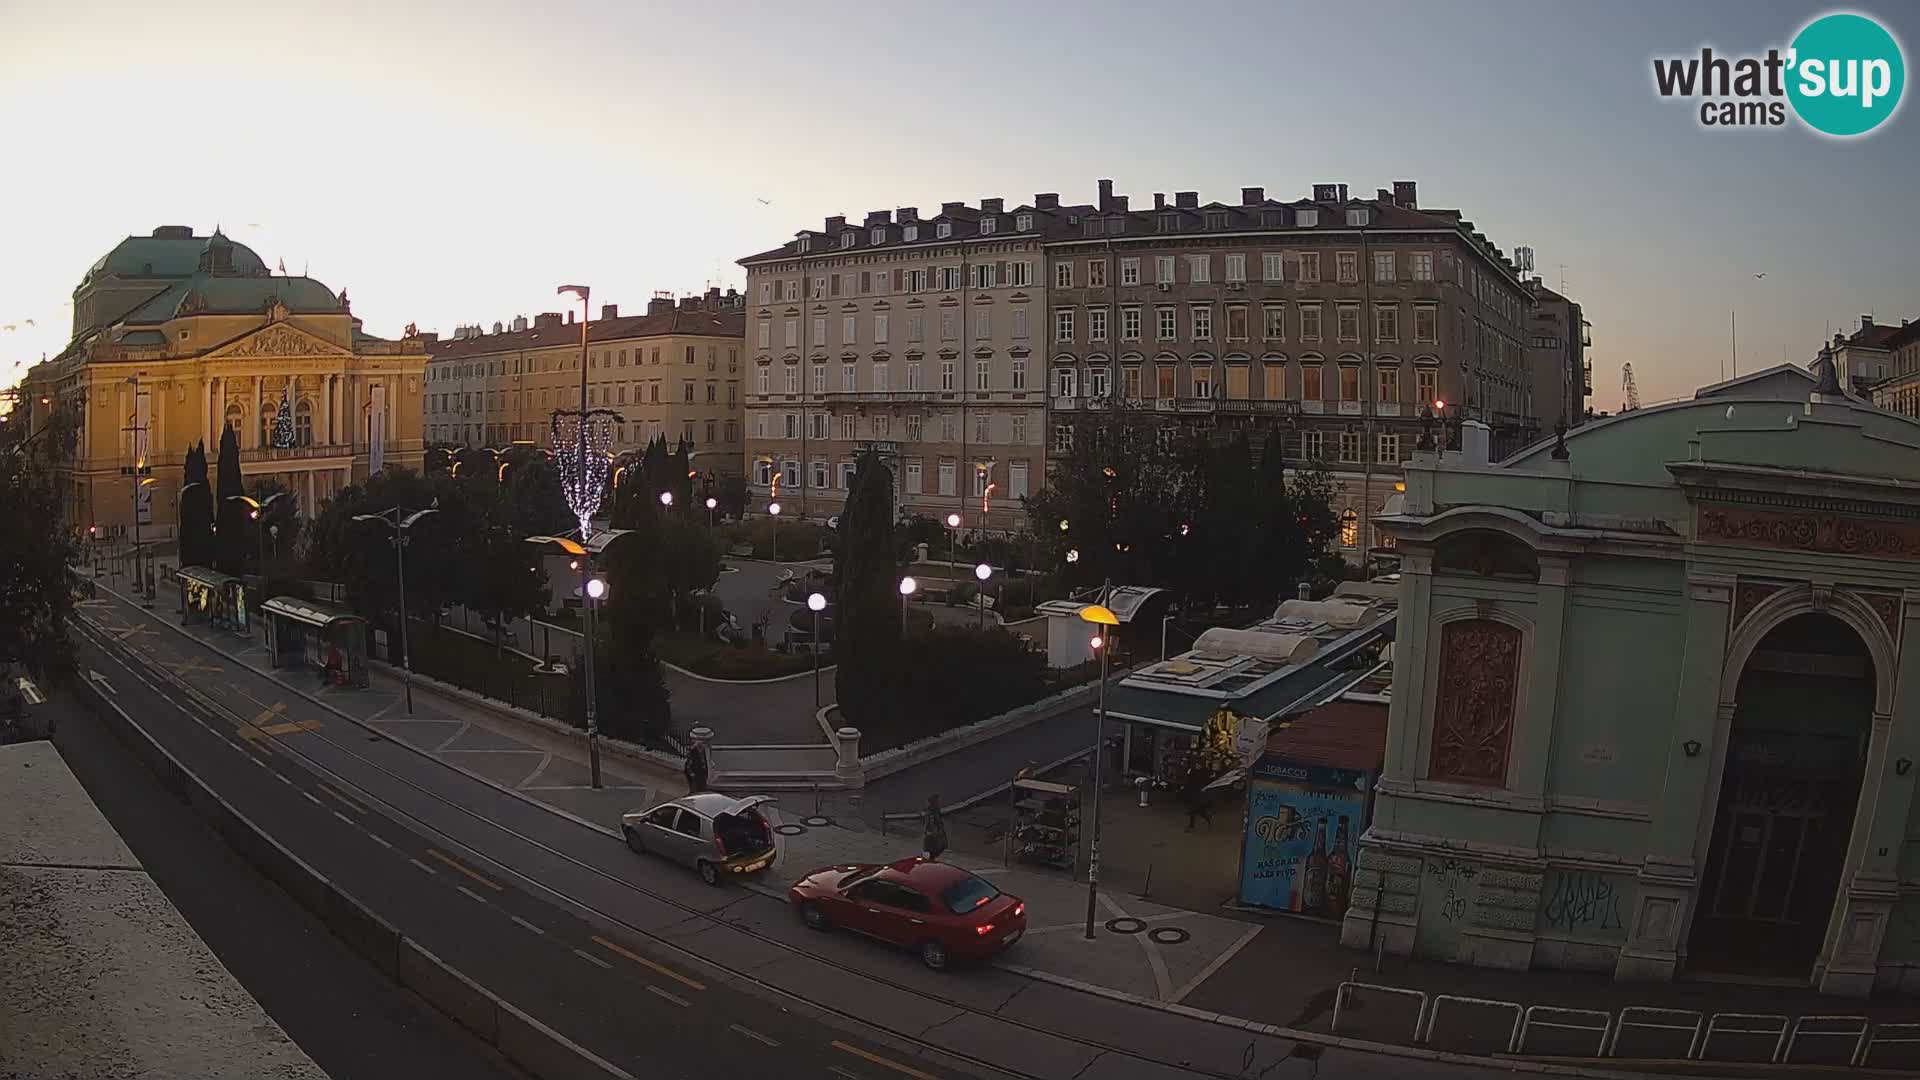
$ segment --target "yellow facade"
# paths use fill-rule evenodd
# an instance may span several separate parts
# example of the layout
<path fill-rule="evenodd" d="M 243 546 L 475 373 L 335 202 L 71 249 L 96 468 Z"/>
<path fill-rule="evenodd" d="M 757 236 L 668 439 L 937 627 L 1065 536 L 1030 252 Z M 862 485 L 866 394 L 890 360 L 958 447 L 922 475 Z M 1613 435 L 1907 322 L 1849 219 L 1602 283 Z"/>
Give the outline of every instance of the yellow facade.
<path fill-rule="evenodd" d="M 144 460 L 154 477 L 141 525 L 145 537 L 171 537 L 177 524 L 177 496 L 187 449 L 204 440 L 213 482 L 221 431 L 232 425 L 239 439 L 242 473 L 249 491 L 259 478 L 274 477 L 297 496 L 301 513 L 310 516 L 331 493 L 390 463 L 419 469 L 422 455 L 421 417 L 426 340 L 414 335 L 392 342 L 364 334 L 346 300 L 310 278 L 269 274 L 254 253 L 219 236 L 195 237 L 183 227 L 162 227 L 150 237 L 131 237 L 94 265 L 75 292 L 74 338 L 59 356 L 33 367 L 22 383 L 22 403 L 38 431 L 54 408 L 73 409 L 80 421 L 80 440 L 66 480 L 68 523 L 131 528 L 135 519 L 134 478 L 123 471 Z M 284 400 L 295 421 L 292 445 L 274 446 L 272 423 Z"/>

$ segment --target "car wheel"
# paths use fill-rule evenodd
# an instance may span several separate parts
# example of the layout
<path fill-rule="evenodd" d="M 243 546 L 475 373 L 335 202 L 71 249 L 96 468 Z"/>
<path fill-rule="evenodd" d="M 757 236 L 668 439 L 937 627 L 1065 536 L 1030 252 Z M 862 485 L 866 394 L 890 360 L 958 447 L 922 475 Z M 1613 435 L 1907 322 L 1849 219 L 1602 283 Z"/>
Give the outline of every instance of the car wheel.
<path fill-rule="evenodd" d="M 697 869 L 700 879 L 706 884 L 711 886 L 719 884 L 719 874 L 717 866 L 709 861 L 702 860 L 697 865 Z"/>
<path fill-rule="evenodd" d="M 811 929 L 822 931 L 830 929 L 830 923 L 824 911 L 815 903 L 811 901 L 801 903 L 799 907 L 799 914 L 806 926 Z"/>
<path fill-rule="evenodd" d="M 646 854 L 646 849 L 644 843 L 636 829 L 625 828 L 624 831 L 626 843 L 630 850 L 636 854 Z"/>
<path fill-rule="evenodd" d="M 938 971 L 943 970 L 948 966 L 948 957 L 944 946 L 938 942 L 933 940 L 922 941 L 920 948 L 920 957 L 927 968 Z"/>

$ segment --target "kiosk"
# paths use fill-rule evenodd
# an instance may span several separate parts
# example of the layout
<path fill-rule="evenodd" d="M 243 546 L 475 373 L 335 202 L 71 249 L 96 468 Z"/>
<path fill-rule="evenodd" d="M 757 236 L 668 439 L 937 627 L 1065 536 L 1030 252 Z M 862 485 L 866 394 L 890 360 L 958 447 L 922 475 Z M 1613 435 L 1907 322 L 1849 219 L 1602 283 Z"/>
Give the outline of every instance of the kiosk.
<path fill-rule="evenodd" d="M 240 579 L 205 567 L 192 566 L 181 568 L 175 575 L 180 591 L 180 613 L 183 626 L 199 622 L 241 633 L 248 633 L 249 626 L 244 584 Z"/>

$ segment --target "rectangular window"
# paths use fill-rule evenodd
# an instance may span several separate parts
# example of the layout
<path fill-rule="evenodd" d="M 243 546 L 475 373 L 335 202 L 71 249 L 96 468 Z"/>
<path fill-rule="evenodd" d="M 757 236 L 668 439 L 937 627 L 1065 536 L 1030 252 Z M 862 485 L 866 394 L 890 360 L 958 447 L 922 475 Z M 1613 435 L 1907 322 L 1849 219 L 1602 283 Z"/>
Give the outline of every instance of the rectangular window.
<path fill-rule="evenodd" d="M 1263 400 L 1280 401 L 1286 399 L 1286 369 L 1284 363 L 1268 363 L 1263 366 Z"/>
<path fill-rule="evenodd" d="M 1171 306 L 1161 306 L 1156 309 L 1157 315 L 1157 340 L 1164 341 L 1176 340 L 1177 335 L 1177 318 L 1176 309 Z"/>
<path fill-rule="evenodd" d="M 1237 342 L 1249 341 L 1250 329 L 1249 309 L 1243 305 L 1230 305 L 1226 308 L 1227 322 L 1227 340 Z"/>
<path fill-rule="evenodd" d="M 1029 478 L 1028 473 L 1028 464 L 1024 461 L 1016 461 L 1009 464 L 1009 481 L 1008 494 L 1010 498 L 1019 499 L 1026 497 L 1028 493 Z"/>
<path fill-rule="evenodd" d="M 799 393 L 799 369 L 797 365 L 791 363 L 784 366 L 784 393 L 791 395 Z M 654 391 L 654 400 L 657 401 L 657 383 L 653 383 Z"/>
<path fill-rule="evenodd" d="M 1341 251 L 1336 253 L 1336 266 L 1337 282 L 1344 284 L 1358 283 L 1357 263 L 1357 253 L 1352 251 Z"/>
<path fill-rule="evenodd" d="M 944 360 L 941 364 L 940 381 L 941 379 L 940 390 L 950 392 L 957 389 L 954 360 Z"/>
<path fill-rule="evenodd" d="M 758 293 L 759 299 L 759 304 L 766 305 L 772 303 L 772 284 L 768 282 L 762 282 L 759 287 Z"/>
<path fill-rule="evenodd" d="M 1324 433 L 1317 430 L 1310 430 L 1302 433 L 1302 458 L 1312 461 L 1324 460 Z"/>
<path fill-rule="evenodd" d="M 1262 278 L 1264 282 L 1277 283 L 1283 280 L 1283 268 L 1282 257 L 1280 253 L 1263 253 L 1262 258 Z"/>
<path fill-rule="evenodd" d="M 959 321 L 957 312 L 949 311 L 941 313 L 940 318 L 941 336 L 942 340 L 956 340 L 959 335 Z"/>
<path fill-rule="evenodd" d="M 1201 254 L 1188 256 L 1189 268 L 1189 280 L 1193 283 L 1210 283 L 1210 255 Z"/>
<path fill-rule="evenodd" d="M 1169 285 L 1173 284 L 1175 279 L 1175 260 L 1173 256 L 1156 256 L 1156 283 Z"/>
<path fill-rule="evenodd" d="M 1156 366 L 1156 397 L 1163 400 L 1173 399 L 1176 394 L 1176 368 L 1168 363 Z"/>
<path fill-rule="evenodd" d="M 1433 257 L 1430 251 L 1410 254 L 1410 275 L 1412 280 L 1419 282 L 1433 281 Z"/>
<path fill-rule="evenodd" d="M 857 463 L 849 461 L 843 461 L 839 463 L 838 478 L 838 487 L 842 490 L 850 490 Z"/>
<path fill-rule="evenodd" d="M 1397 343 L 1399 339 L 1399 306 L 1394 304 L 1376 305 L 1375 312 L 1375 341 L 1381 343 Z"/>
<path fill-rule="evenodd" d="M 1089 396 L 1095 399 L 1103 399 L 1107 397 L 1110 390 L 1109 383 L 1110 377 L 1109 368 L 1102 366 L 1096 366 L 1088 369 L 1087 386 Z"/>
<path fill-rule="evenodd" d="M 827 369 L 825 364 L 812 364 L 811 392 L 816 395 L 825 393 L 827 389 Z M 692 400 L 689 383 L 689 392 L 686 400 Z"/>
<path fill-rule="evenodd" d="M 1374 282 L 1379 283 L 1391 283 L 1395 281 L 1396 270 L 1394 253 L 1389 251 L 1375 251 L 1373 255 L 1373 262 Z"/>
<path fill-rule="evenodd" d="M 1136 257 L 1129 257 L 1120 259 L 1120 285 L 1125 286 L 1134 286 L 1139 284 L 1140 276 L 1140 260 Z"/>
<path fill-rule="evenodd" d="M 1074 282 L 1073 265 L 1071 261 L 1063 260 L 1055 264 L 1055 287 L 1061 289 L 1072 288 Z"/>
<path fill-rule="evenodd" d="M 1321 282 L 1320 265 L 1320 252 L 1302 252 L 1299 257 L 1299 282 L 1304 283 L 1317 283 Z M 1302 212 L 1301 216 L 1304 225 L 1307 212 Z"/>
<path fill-rule="evenodd" d="M 1015 445 L 1025 445 L 1027 441 L 1026 433 L 1027 417 L 1022 411 L 1010 415 L 1010 442 Z"/>
<path fill-rule="evenodd" d="M 1323 368 L 1320 364 L 1303 364 L 1301 370 L 1302 377 L 1301 394 L 1303 401 L 1324 401 Z"/>
<path fill-rule="evenodd" d="M 1384 464 L 1397 464 L 1401 461 L 1400 450 L 1400 439 L 1398 433 L 1380 433 L 1377 439 L 1377 461 Z"/>
<path fill-rule="evenodd" d="M 855 363 L 842 363 L 842 392 L 853 392 L 857 390 L 857 377 Z"/>
<path fill-rule="evenodd" d="M 950 443 L 958 440 L 958 418 L 956 413 L 950 411 L 941 413 L 941 441 Z"/>
<path fill-rule="evenodd" d="M 1141 340 L 1141 331 L 1142 313 L 1140 308 L 1136 306 L 1130 306 L 1121 308 L 1122 324 L 1121 340 L 1135 342 Z"/>
<path fill-rule="evenodd" d="M 957 463 L 950 459 L 944 459 L 939 462 L 939 494 L 945 496 L 952 496 L 957 494 Z"/>
<path fill-rule="evenodd" d="M 982 391 L 989 389 L 991 361 L 986 359 L 977 359 L 975 363 L 975 389 Z"/>
<path fill-rule="evenodd" d="M 808 429 L 809 437 L 813 439 L 827 439 L 830 426 L 830 414 L 817 412 L 808 414 Z M 851 428 L 846 429 L 851 433 Z"/>
<path fill-rule="evenodd" d="M 1338 373 L 1339 381 L 1339 401 L 1360 401 L 1360 369 L 1358 365 L 1350 364 L 1339 365 Z"/>
<path fill-rule="evenodd" d="M 922 364 L 918 361 L 910 361 L 907 365 L 907 383 L 906 390 L 911 391 L 916 391 L 924 389 Z"/>
<path fill-rule="evenodd" d="M 784 287 L 785 301 L 790 303 L 799 301 L 800 283 L 798 279 L 791 279 L 784 282 Z"/>
<path fill-rule="evenodd" d="M 905 290 L 909 293 L 917 293 L 926 291 L 928 287 L 928 271 L 922 267 L 905 271 Z"/>
<path fill-rule="evenodd" d="M 1226 372 L 1225 395 L 1228 400 L 1243 401 L 1250 399 L 1250 365 L 1241 362 L 1227 365 Z"/>
<path fill-rule="evenodd" d="M 857 316 L 843 316 L 842 323 L 842 339 L 841 344 L 848 345 L 853 345 L 857 343 Z"/>
<path fill-rule="evenodd" d="M 1087 278 L 1089 287 L 1096 288 L 1104 288 L 1107 284 L 1106 276 L 1107 264 L 1105 259 L 1090 259 L 1087 264 Z"/>
<path fill-rule="evenodd" d="M 996 231 L 997 223 L 997 218 L 991 217 L 984 217 L 979 220 L 979 232 L 983 235 L 991 234 Z"/>
<path fill-rule="evenodd" d="M 829 470 L 827 461 L 816 458 L 811 463 L 811 475 L 810 484 L 817 489 L 826 489 L 828 486 Z"/>
<path fill-rule="evenodd" d="M 1054 370 L 1053 394 L 1058 397 L 1070 398 L 1075 396 L 1077 383 L 1077 373 L 1075 369 L 1070 367 L 1061 367 Z"/>
<path fill-rule="evenodd" d="M 1089 342 L 1103 342 L 1107 341 L 1108 325 L 1108 311 L 1104 308 L 1094 308 L 1089 310 Z"/>
<path fill-rule="evenodd" d="M 905 416 L 904 421 L 905 436 L 908 441 L 918 441 L 922 438 L 923 416 L 918 413 L 910 413 Z"/>
<path fill-rule="evenodd" d="M 991 482 L 991 463 L 985 462 L 976 462 L 973 471 L 972 498 L 981 498 L 985 495 L 987 486 Z"/>
<path fill-rule="evenodd" d="M 1414 342 L 1419 343 L 1437 343 L 1437 308 L 1430 305 L 1422 305 L 1414 307 Z"/>
<path fill-rule="evenodd" d="M 1056 320 L 1055 341 L 1065 343 L 1072 342 L 1074 338 L 1075 320 L 1073 309 L 1060 309 L 1055 312 Z"/>
<path fill-rule="evenodd" d="M 890 438 L 890 414 L 882 412 L 873 416 L 872 421 L 873 435 L 875 439 L 885 440 Z"/>
<path fill-rule="evenodd" d="M 823 276 L 817 276 L 812 279 L 811 296 L 814 299 L 819 299 L 825 296 L 827 288 L 827 278 Z"/>
<path fill-rule="evenodd" d="M 918 494 L 923 491 L 923 462 L 919 459 L 910 459 L 905 463 L 904 480 L 904 488 L 907 493 Z"/>
<path fill-rule="evenodd" d="M 1263 306 L 1263 339 L 1269 341 L 1285 341 L 1285 308 L 1276 304 Z"/>
<path fill-rule="evenodd" d="M 1210 400 L 1213 396 L 1214 385 L 1213 381 L 1214 373 L 1211 365 L 1195 365 L 1191 370 L 1192 398 L 1199 400 Z"/>
<path fill-rule="evenodd" d="M 1011 287 L 1028 287 L 1031 283 L 1031 263 L 1027 261 L 1013 261 L 1008 263 L 1008 278 L 1007 285 Z"/>
<path fill-rule="evenodd" d="M 770 339 L 771 323 L 763 319 L 758 325 L 757 348 L 766 349 L 770 347 Z"/>
<path fill-rule="evenodd" d="M 1230 283 L 1244 283 L 1246 279 L 1245 264 L 1246 258 L 1244 254 L 1228 254 L 1225 258 L 1225 280 Z"/>
<path fill-rule="evenodd" d="M 798 427 L 798 414 L 788 413 L 784 415 L 784 426 L 785 438 L 790 439 L 797 438 L 799 434 Z"/>
<path fill-rule="evenodd" d="M 884 362 L 876 362 L 872 370 L 872 390 L 881 393 L 890 393 L 890 365 Z"/>
<path fill-rule="evenodd" d="M 784 344 L 786 348 L 797 348 L 799 344 L 799 327 L 797 319 L 786 319 L 784 326 Z M 654 352 L 653 362 L 658 364 L 658 351 L 657 348 Z"/>
<path fill-rule="evenodd" d="M 1299 313 L 1300 339 L 1304 342 L 1319 342 L 1322 337 L 1322 309 L 1320 303 L 1300 304 Z"/>
<path fill-rule="evenodd" d="M 1023 391 L 1027 389 L 1026 377 L 1027 373 L 1027 361 L 1023 358 L 1014 358 L 1011 362 L 1011 389 L 1015 391 Z"/>
<path fill-rule="evenodd" d="M 1339 456 L 1338 460 L 1342 463 L 1357 463 L 1361 462 L 1362 440 L 1361 433 L 1356 431 L 1341 431 L 1339 435 Z"/>
<path fill-rule="evenodd" d="M 998 286 L 998 263 L 981 263 L 973 266 L 973 289 L 991 289 Z"/>
<path fill-rule="evenodd" d="M 1017 306 L 1012 310 L 1011 321 L 1011 334 L 1016 339 L 1026 339 L 1028 335 L 1028 316 L 1027 309 L 1023 306 Z"/>
<path fill-rule="evenodd" d="M 919 342 L 924 340 L 924 316 L 917 314 L 908 315 L 907 329 L 909 342 Z"/>
<path fill-rule="evenodd" d="M 1033 228 L 1033 215 L 1023 213 L 1015 215 L 1015 226 L 1017 231 L 1027 231 Z"/>
<path fill-rule="evenodd" d="M 1400 390 L 1399 369 L 1391 367 L 1382 367 L 1377 370 L 1378 400 L 1383 403 L 1397 403 L 1400 399 Z"/>
<path fill-rule="evenodd" d="M 1212 318 L 1212 310 L 1210 305 L 1195 305 L 1190 308 L 1190 314 L 1192 329 L 1192 341 L 1211 341 L 1213 337 Z"/>
<path fill-rule="evenodd" d="M 1056 423 L 1053 428 L 1053 435 L 1052 450 L 1058 454 L 1069 453 L 1073 450 L 1074 432 L 1073 424 L 1067 423 Z"/>
<path fill-rule="evenodd" d="M 1416 370 L 1416 387 L 1421 407 L 1428 408 L 1438 399 L 1437 380 L 1437 370 L 1424 367 Z"/>
<path fill-rule="evenodd" d="M 1360 310 L 1358 305 L 1342 304 L 1336 307 L 1337 318 L 1336 337 L 1339 342 L 1358 342 L 1360 330 Z"/>
<path fill-rule="evenodd" d="M 1142 368 L 1138 365 L 1127 365 L 1122 368 L 1122 381 L 1123 397 L 1129 401 L 1140 401 L 1143 393 L 1142 382 Z"/>
<path fill-rule="evenodd" d="M 974 413 L 974 419 L 972 438 L 973 444 L 986 444 L 990 442 L 990 415 L 985 413 Z"/>
<path fill-rule="evenodd" d="M 974 336 L 976 340 L 986 340 L 992 337 L 992 326 L 991 313 L 989 309 L 982 308 L 975 311 Z"/>
<path fill-rule="evenodd" d="M 961 268 L 957 266 L 947 266 L 939 269 L 940 288 L 945 291 L 955 291 L 960 288 L 961 278 Z"/>

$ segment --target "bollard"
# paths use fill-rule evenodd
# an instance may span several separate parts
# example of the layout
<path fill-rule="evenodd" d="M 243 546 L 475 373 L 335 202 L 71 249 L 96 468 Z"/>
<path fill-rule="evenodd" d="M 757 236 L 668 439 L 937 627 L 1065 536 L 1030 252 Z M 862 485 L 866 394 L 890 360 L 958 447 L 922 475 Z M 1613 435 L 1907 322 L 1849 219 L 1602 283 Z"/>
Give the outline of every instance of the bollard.
<path fill-rule="evenodd" d="M 1150 779 L 1145 776 L 1137 777 L 1135 782 L 1138 790 L 1138 807 L 1143 808 L 1149 807 L 1149 797 Z"/>

